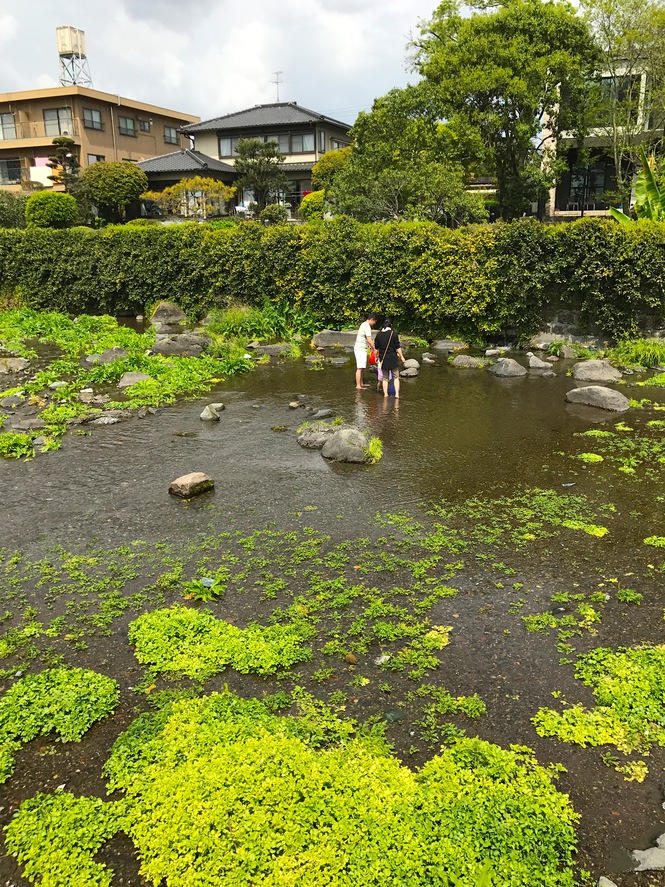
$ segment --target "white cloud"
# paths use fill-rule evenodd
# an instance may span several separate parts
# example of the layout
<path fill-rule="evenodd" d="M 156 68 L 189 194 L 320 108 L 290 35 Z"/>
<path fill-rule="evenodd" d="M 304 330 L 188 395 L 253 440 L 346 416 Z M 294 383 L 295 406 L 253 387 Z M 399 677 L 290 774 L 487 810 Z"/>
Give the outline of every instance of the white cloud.
<path fill-rule="evenodd" d="M 19 23 L 15 17 L 7 13 L 0 13 L 0 46 L 7 43 L 14 38 L 18 31 Z"/>

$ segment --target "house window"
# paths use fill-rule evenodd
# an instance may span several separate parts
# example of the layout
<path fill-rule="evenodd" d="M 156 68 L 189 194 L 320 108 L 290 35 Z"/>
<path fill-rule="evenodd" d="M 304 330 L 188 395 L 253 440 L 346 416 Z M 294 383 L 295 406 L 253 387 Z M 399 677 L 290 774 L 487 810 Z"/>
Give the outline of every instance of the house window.
<path fill-rule="evenodd" d="M 103 128 L 101 112 L 99 110 L 83 108 L 83 122 L 85 128 L 97 130 L 101 131 Z"/>
<path fill-rule="evenodd" d="M 123 116 L 119 116 L 119 134 L 127 136 L 136 137 L 136 124 L 134 118 L 131 118 Z"/>
<path fill-rule="evenodd" d="M 219 157 L 231 157 L 236 156 L 237 146 L 239 141 L 239 137 L 220 137 L 219 142 Z"/>
<path fill-rule="evenodd" d="M 142 132 L 149 133 L 151 128 L 151 121 L 147 120 L 139 120 L 140 131 Z"/>
<path fill-rule="evenodd" d="M 164 141 L 169 144 L 178 144 L 178 133 L 175 127 L 164 126 Z"/>
<path fill-rule="evenodd" d="M 291 153 L 297 153 L 314 152 L 314 133 L 304 133 L 306 134 L 291 135 Z"/>
<path fill-rule="evenodd" d="M 0 160 L 0 185 L 8 185 L 19 184 L 21 180 L 21 164 L 19 158 L 11 158 L 13 159 Z"/>
<path fill-rule="evenodd" d="M 269 140 L 276 142 L 278 146 L 280 153 L 285 154 L 289 153 L 289 133 L 280 133 L 273 135 L 269 136 Z"/>
<path fill-rule="evenodd" d="M 331 139 L 331 150 L 339 150 L 345 147 L 348 147 L 348 143 L 340 141 L 341 140 Z"/>
<path fill-rule="evenodd" d="M 45 131 L 46 136 L 73 135 L 73 126 L 71 108 L 58 108 L 56 109 L 48 109 L 43 111 Z"/>
<path fill-rule="evenodd" d="M 87 156 L 87 161 L 88 167 L 96 163 L 105 161 L 105 155 L 89 154 Z"/>
<path fill-rule="evenodd" d="M 325 153 L 326 149 L 326 138 L 324 130 L 318 130 L 318 147 L 319 153 Z"/>
<path fill-rule="evenodd" d="M 15 139 L 16 137 L 16 127 L 13 113 L 2 113 L 0 116 L 0 140 Z"/>

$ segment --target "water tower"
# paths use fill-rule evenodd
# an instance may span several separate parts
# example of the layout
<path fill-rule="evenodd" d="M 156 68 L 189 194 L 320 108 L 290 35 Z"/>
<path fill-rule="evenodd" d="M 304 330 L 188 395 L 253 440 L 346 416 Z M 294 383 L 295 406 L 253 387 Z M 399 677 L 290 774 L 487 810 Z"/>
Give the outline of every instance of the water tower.
<path fill-rule="evenodd" d="M 60 63 L 60 81 L 63 86 L 77 85 L 91 88 L 93 86 L 86 53 L 85 32 L 70 26 L 58 26 L 56 30 L 57 45 Z"/>

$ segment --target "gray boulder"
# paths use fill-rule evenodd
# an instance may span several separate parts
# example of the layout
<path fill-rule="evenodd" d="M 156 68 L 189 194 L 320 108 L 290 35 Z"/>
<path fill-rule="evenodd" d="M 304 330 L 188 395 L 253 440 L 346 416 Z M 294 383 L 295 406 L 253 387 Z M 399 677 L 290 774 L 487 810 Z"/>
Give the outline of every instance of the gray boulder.
<path fill-rule="evenodd" d="M 171 302 L 167 301 L 163 301 L 158 304 L 151 318 L 151 323 L 156 324 L 160 323 L 170 325 L 175 325 L 185 323 L 187 319 L 185 314 L 178 306 Z"/>
<path fill-rule="evenodd" d="M 552 363 L 558 362 L 559 358 L 557 355 L 548 355 L 545 359 L 547 362 Z"/>
<path fill-rule="evenodd" d="M 659 846 L 649 848 L 646 850 L 634 850 L 631 855 L 637 864 L 635 871 L 665 870 L 665 848 Z"/>
<path fill-rule="evenodd" d="M 547 370 L 551 371 L 551 365 L 545 361 L 542 360 L 536 356 L 532 352 L 528 352 L 526 356 L 527 357 L 528 365 L 530 369 L 542 370 Z"/>
<path fill-rule="evenodd" d="M 442 339 L 434 342 L 432 346 L 434 350 L 441 351 L 439 350 L 448 351 L 456 351 L 465 349 L 469 346 L 465 342 L 458 340 Z"/>
<path fill-rule="evenodd" d="M 499 358 L 495 364 L 489 368 L 489 372 L 496 376 L 504 378 L 507 377 L 519 377 L 527 374 L 527 370 L 512 358 Z"/>
<path fill-rule="evenodd" d="M 279 344 L 257 345 L 254 350 L 258 355 L 278 356 L 289 353 L 291 350 L 291 345 L 288 343 L 277 343 Z"/>
<path fill-rule="evenodd" d="M 577 356 L 576 350 L 570 345 L 564 344 L 561 348 L 559 356 L 563 359 L 575 359 Z"/>
<path fill-rule="evenodd" d="M 331 366 L 343 366 L 349 364 L 349 357 L 344 357 L 339 356 L 331 358 L 327 361 Z"/>
<path fill-rule="evenodd" d="M 452 366 L 460 368 L 479 368 L 484 366 L 484 362 L 482 359 L 468 355 L 457 355 L 452 362 Z"/>
<path fill-rule="evenodd" d="M 306 427 L 298 434 L 297 439 L 298 444 L 304 448 L 309 449 L 322 449 L 328 440 L 341 430 L 341 426 L 337 425 L 330 425 L 324 422 L 320 422 Z"/>
<path fill-rule="evenodd" d="M 94 354 L 85 358 L 85 362 L 89 364 L 110 364 L 120 359 L 127 358 L 128 352 L 120 346 L 114 346 L 99 354 Z"/>
<path fill-rule="evenodd" d="M 225 405 L 220 402 L 218 403 L 212 403 L 207 405 L 200 414 L 200 419 L 204 421 L 220 421 L 220 413 L 225 409 Z"/>
<path fill-rule="evenodd" d="M 169 486 L 169 493 L 176 496 L 184 499 L 188 499 L 206 492 L 214 488 L 214 480 L 203 472 L 193 472 L 175 479 Z"/>
<path fill-rule="evenodd" d="M 410 378 L 415 377 L 419 375 L 419 370 L 414 367 L 408 367 L 400 371 L 400 378 Z"/>
<path fill-rule="evenodd" d="M 152 349 L 154 353 L 166 356 L 197 357 L 209 346 L 210 340 L 207 336 L 203 336 L 192 333 L 181 333 L 183 334 L 165 335 L 158 335 Z"/>
<path fill-rule="evenodd" d="M 429 352 L 424 352 L 422 355 L 422 359 L 424 360 L 428 360 L 435 361 L 437 357 L 438 356 L 433 353 Z"/>
<path fill-rule="evenodd" d="M 335 417 L 335 410 L 328 408 L 322 408 L 315 413 L 312 417 L 313 420 L 321 420 Z"/>
<path fill-rule="evenodd" d="M 313 340 L 316 347 L 336 347 L 353 348 L 356 340 L 357 330 L 348 330 L 338 331 L 325 329 L 314 335 Z M 373 330 L 372 335 L 375 335 L 376 330 Z"/>
<path fill-rule="evenodd" d="M 572 373 L 575 380 L 589 382 L 608 382 L 617 381 L 622 378 L 622 373 L 610 364 L 608 360 L 589 360 L 576 363 L 573 367 Z"/>
<path fill-rule="evenodd" d="M 0 407 L 9 408 L 18 406 L 22 404 L 25 400 L 25 395 L 16 394 L 4 397 L 0 402 Z"/>
<path fill-rule="evenodd" d="M 603 876 L 601 876 L 598 881 L 596 887 L 618 887 L 614 882 Z"/>
<path fill-rule="evenodd" d="M 118 417 L 110 416 L 102 416 L 96 419 L 95 419 L 89 424 L 97 426 L 105 426 L 117 424 L 122 420 Z"/>
<path fill-rule="evenodd" d="M 342 428 L 335 433 L 327 440 L 322 449 L 322 456 L 327 459 L 338 462 L 361 463 L 366 461 L 366 451 L 369 442 L 367 436 L 356 428 Z"/>
<path fill-rule="evenodd" d="M 6 357 L 8 358 L 0 358 L 0 375 L 7 375 L 19 372 L 28 368 L 29 366 L 29 361 L 24 358 Z"/>
<path fill-rule="evenodd" d="M 592 385 L 573 389 L 568 391 L 565 398 L 570 402 L 583 404 L 601 409 L 618 412 L 622 412 L 629 409 L 629 401 L 624 395 L 617 391 L 603 386 Z"/>
<path fill-rule="evenodd" d="M 485 357 L 498 357 L 506 353 L 508 349 L 500 348 L 490 348 L 485 350 Z"/>
<path fill-rule="evenodd" d="M 26 431 L 41 430 L 46 427 L 46 422 L 38 417 L 30 418 L 20 420 L 13 423 L 13 429 L 17 431 Z"/>
<path fill-rule="evenodd" d="M 423 356 L 422 359 L 423 364 L 432 365 L 436 364 L 435 360 L 426 356 Z"/>
<path fill-rule="evenodd" d="M 121 378 L 118 383 L 117 387 L 121 389 L 130 387 L 140 382 L 149 380 L 151 377 L 145 373 L 137 372 L 126 372 Z"/>
<path fill-rule="evenodd" d="M 405 361 L 403 365 L 404 369 L 410 369 L 415 368 L 417 371 L 420 367 L 420 363 L 416 359 L 410 358 Z"/>

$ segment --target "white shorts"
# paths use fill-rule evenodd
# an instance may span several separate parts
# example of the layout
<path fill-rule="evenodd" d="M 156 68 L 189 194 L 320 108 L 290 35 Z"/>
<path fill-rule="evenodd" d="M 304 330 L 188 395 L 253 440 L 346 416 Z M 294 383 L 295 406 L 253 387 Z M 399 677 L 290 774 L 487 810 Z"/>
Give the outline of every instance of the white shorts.
<path fill-rule="evenodd" d="M 361 349 L 354 347 L 354 351 L 356 362 L 357 369 L 365 369 L 367 366 L 367 362 L 368 354 L 366 346 Z"/>

